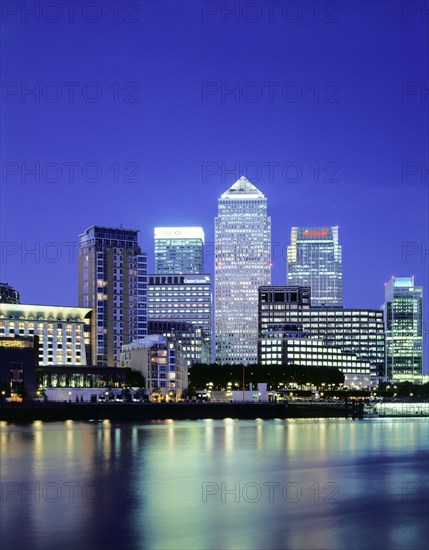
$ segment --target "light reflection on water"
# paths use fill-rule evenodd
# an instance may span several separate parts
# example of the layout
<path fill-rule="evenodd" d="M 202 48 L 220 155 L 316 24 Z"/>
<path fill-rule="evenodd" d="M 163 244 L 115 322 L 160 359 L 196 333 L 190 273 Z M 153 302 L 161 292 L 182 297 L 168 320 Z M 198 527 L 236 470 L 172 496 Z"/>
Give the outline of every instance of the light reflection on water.
<path fill-rule="evenodd" d="M 429 432 L 427 418 L 415 419 L 328 420 L 250 421 L 167 421 L 142 424 L 103 422 L 35 423 L 23 426 L 0 423 L 1 463 L 1 523 L 0 544 L 1 548 L 72 549 L 78 548 L 211 549 L 259 548 L 314 549 L 425 549 L 428 538 L 429 477 L 428 470 Z"/>

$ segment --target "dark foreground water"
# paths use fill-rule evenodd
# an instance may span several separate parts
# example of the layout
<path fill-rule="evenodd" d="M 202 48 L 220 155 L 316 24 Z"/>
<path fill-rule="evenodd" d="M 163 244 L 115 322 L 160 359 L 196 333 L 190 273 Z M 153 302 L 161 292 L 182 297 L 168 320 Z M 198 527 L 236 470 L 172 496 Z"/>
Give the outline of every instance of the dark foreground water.
<path fill-rule="evenodd" d="M 23 426 L 1 424 L 1 483 L 0 548 L 51 549 L 225 549 L 424 549 L 429 539 L 429 418 L 417 419 L 326 420 L 252 421 L 167 421 L 145 424 L 98 422 L 35 423 Z"/>

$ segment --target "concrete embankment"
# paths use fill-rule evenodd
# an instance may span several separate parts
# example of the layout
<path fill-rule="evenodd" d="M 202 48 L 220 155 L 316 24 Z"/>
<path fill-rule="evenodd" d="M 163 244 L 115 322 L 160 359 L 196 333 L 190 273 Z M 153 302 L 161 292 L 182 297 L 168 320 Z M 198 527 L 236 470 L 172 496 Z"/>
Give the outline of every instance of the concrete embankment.
<path fill-rule="evenodd" d="M 346 417 L 345 407 L 327 407 L 307 406 L 279 403 L 275 404 L 267 403 L 178 403 L 160 404 L 156 403 L 130 404 L 123 403 L 93 404 L 58 403 L 5 403 L 0 405 L 0 420 L 11 422 L 30 422 L 35 420 L 50 421 L 79 420 L 89 420 L 146 421 L 171 419 L 178 420 L 219 419 L 229 418 L 242 419 L 307 418 L 317 418 Z"/>

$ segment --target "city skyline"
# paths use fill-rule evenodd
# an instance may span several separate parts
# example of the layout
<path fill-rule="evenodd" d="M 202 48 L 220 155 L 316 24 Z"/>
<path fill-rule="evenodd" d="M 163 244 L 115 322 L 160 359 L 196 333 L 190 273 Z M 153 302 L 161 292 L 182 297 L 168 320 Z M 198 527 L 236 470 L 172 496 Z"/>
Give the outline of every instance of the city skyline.
<path fill-rule="evenodd" d="M 73 236 L 65 226 L 64 238 L 55 240 L 50 235 L 43 241 L 23 240 L 24 236 L 16 240 L 2 240 L 2 280 L 20 292 L 22 303 L 44 304 L 48 302 L 54 305 L 77 305 L 77 293 L 74 279 L 78 256 L 78 236 L 83 228 L 93 225 L 118 227 L 122 224 L 129 227 L 137 227 L 139 232 L 139 244 L 148 257 L 148 272 L 155 273 L 155 261 L 153 251 L 153 232 L 163 219 L 165 224 L 182 226 L 199 223 L 205 234 L 205 243 L 203 247 L 203 271 L 214 275 L 214 241 L 213 220 L 216 214 L 216 197 L 210 204 L 211 212 L 202 218 L 200 213 L 191 213 L 188 218 L 174 214 L 170 223 L 166 218 L 154 219 L 152 223 L 133 223 L 122 216 L 117 224 L 103 216 L 96 215 L 96 221 L 91 213 L 86 216 L 87 223 L 77 227 Z M 343 302 L 345 307 L 360 306 L 377 308 L 384 299 L 384 284 L 393 276 L 414 276 L 418 284 L 424 285 L 425 281 L 429 249 L 423 235 L 415 241 L 389 237 L 381 249 L 379 241 L 369 237 L 353 239 L 354 222 L 350 219 L 337 223 L 345 214 L 339 213 L 333 218 L 317 213 L 313 219 L 303 213 L 299 218 L 295 212 L 290 222 L 278 227 L 282 216 L 276 214 L 276 200 L 271 205 L 273 225 L 271 246 L 272 252 L 272 284 L 283 284 L 287 276 L 287 248 L 290 244 L 290 232 L 293 226 L 328 226 L 335 224 L 340 228 L 343 253 Z M 393 245 L 397 253 L 391 257 L 386 265 L 380 266 L 377 262 L 381 256 L 377 252 L 384 252 Z M 34 278 L 43 284 L 29 285 L 21 266 L 31 267 Z M 368 252 L 372 254 L 374 271 L 370 273 L 364 267 L 362 260 Z M 57 288 L 46 282 L 50 278 L 68 280 L 68 284 Z M 429 327 L 427 301 L 425 294 L 423 313 L 425 326 Z M 351 284 L 356 277 L 366 288 L 365 293 L 361 293 L 361 286 Z M 384 223 L 380 222 L 378 231 L 374 230 L 375 235 L 383 234 Z M 218 184 L 220 196 L 225 186 Z M 260 186 L 263 191 L 269 185 Z M 398 225 L 392 227 L 394 234 Z"/>
<path fill-rule="evenodd" d="M 203 272 L 206 272 L 214 277 L 214 268 L 209 264 L 214 263 L 213 249 L 214 251 L 214 243 L 205 241 L 203 248 Z M 283 247 L 282 252 L 278 246 L 278 242 L 271 240 L 272 262 L 275 266 L 275 258 L 276 250 L 279 254 L 282 253 L 282 260 L 284 272 L 284 277 L 287 281 L 287 250 L 292 241 L 289 238 L 289 243 Z M 360 299 L 351 303 L 343 304 L 344 307 L 365 308 L 374 308 L 379 309 L 383 298 L 382 293 L 378 298 L 378 305 L 370 304 L 364 300 L 362 292 Z M 428 315 L 424 307 L 423 310 L 423 355 L 424 359 L 423 368 L 423 372 L 427 373 L 429 370 L 427 366 L 427 340 L 425 337 L 425 318 Z M 140 244 L 141 240 L 139 237 L 138 242 L 143 254 L 147 256 L 148 265 L 155 264 L 155 252 L 147 252 Z M 57 305 L 48 300 L 45 300 L 38 303 L 46 305 Z M 77 300 L 70 304 L 65 304 L 63 300 L 60 305 L 70 305 L 71 307 L 79 305 Z M 402 271 L 395 277 L 407 277 L 410 275 Z M 274 285 L 279 284 L 283 284 L 280 277 L 280 280 L 272 280 L 270 283 Z M 36 304 L 36 302 L 26 301 L 21 299 L 21 303 L 31 303 Z M 204 233 L 204 226 L 197 228 Z M 344 289 L 347 294 L 347 281 L 344 286 Z M 17 290 L 23 294 L 23 288 L 17 288 Z M 376 281 L 372 281 L 371 285 L 376 286 Z M 423 293 L 423 299 L 426 300 L 426 295 Z M 72 249 L 69 245 L 68 249 L 69 253 Z M 213 291 L 213 304 L 215 296 Z M 141 229 L 136 231 L 141 234 Z M 293 226 L 289 229 L 293 232 Z M 351 252 L 346 250 L 345 252 L 347 257 L 347 252 Z M 417 284 L 420 283 L 416 277 Z M 152 272 L 148 268 L 148 273 Z M 153 232 L 156 228 L 156 225 L 153 229 Z M 424 286 L 423 282 L 420 286 Z M 188 226 L 183 226 L 189 228 L 189 223 Z M 383 283 L 379 283 L 380 286 Z M 213 335 L 213 341 L 214 339 L 214 333 Z"/>
<path fill-rule="evenodd" d="M 0 418 L 2 422 L 2 520 L 0 548 L 47 548 L 163 548 L 239 550 L 378 548 L 425 548 L 428 529 L 427 498 L 429 391 L 429 0 L 6 0 L 1 4 L 0 167 Z"/>
<path fill-rule="evenodd" d="M 208 13 L 210 3 L 166 2 L 167 25 L 155 3 L 141 2 L 133 24 L 124 15 L 115 21 L 112 10 L 104 10 L 100 22 L 88 23 L 77 12 L 75 25 L 64 14 L 60 21 L 35 23 L 29 14 L 24 24 L 19 14 L 7 15 L 3 31 L 4 41 L 19 39 L 20 48 L 4 48 L 3 79 L 6 87 L 2 106 L 3 120 L 1 210 L 2 249 L 1 280 L 20 290 L 22 302 L 76 305 L 77 236 L 90 225 L 139 228 L 140 247 L 149 255 L 148 272 L 155 272 L 152 256 L 154 226 L 202 226 L 205 233 L 205 269 L 213 275 L 214 222 L 217 197 L 243 174 L 269 198 L 274 258 L 271 282 L 284 285 L 286 273 L 285 260 L 291 226 L 339 226 L 343 251 L 343 302 L 346 307 L 358 306 L 378 308 L 383 300 L 384 284 L 392 276 L 415 276 L 416 284 L 427 285 L 428 252 L 427 75 L 427 29 L 420 13 L 404 13 L 402 2 L 342 2 L 332 19 L 323 8 L 317 21 L 311 3 L 298 4 L 302 11 L 298 20 L 288 21 L 279 12 L 271 21 L 266 3 L 256 23 L 245 17 Z M 424 298 L 424 323 L 429 328 L 428 292 Z M 40 83 L 40 97 L 30 93 Z M 64 83 L 77 83 L 74 89 Z"/>

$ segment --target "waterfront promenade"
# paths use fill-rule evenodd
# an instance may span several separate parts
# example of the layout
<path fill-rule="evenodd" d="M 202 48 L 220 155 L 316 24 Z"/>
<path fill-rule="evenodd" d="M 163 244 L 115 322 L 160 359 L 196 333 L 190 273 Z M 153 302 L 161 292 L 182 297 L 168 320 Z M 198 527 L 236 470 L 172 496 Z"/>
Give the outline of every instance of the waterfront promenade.
<path fill-rule="evenodd" d="M 320 418 L 347 418 L 358 419 L 375 416 L 388 417 L 429 417 L 429 402 L 413 403 L 383 403 L 370 410 L 364 407 L 363 401 L 352 401 L 348 402 L 302 403 L 291 402 L 269 403 L 222 403 L 214 402 L 146 403 L 86 403 L 48 402 L 0 403 L 0 420 L 11 422 L 30 422 L 35 420 L 50 421 L 77 420 L 101 420 L 146 421 L 171 419 L 178 420 L 221 419 L 230 418 L 246 420 L 257 419 Z"/>
<path fill-rule="evenodd" d="M 350 404 L 347 407 L 344 403 L 322 404 L 311 403 L 301 404 L 287 403 L 283 402 L 277 403 L 190 403 L 186 402 L 176 403 L 99 403 L 95 404 L 87 403 L 69 403 L 51 402 L 45 403 L 33 402 L 31 403 L 1 403 L 0 408 L 0 420 L 12 422 L 28 422 L 36 420 L 50 421 L 73 420 L 115 420 L 146 421 L 172 419 L 178 420 L 219 419 L 229 418 L 242 419 L 252 419 L 323 418 L 345 418 L 350 417 L 357 418 L 362 417 L 363 406 Z"/>

